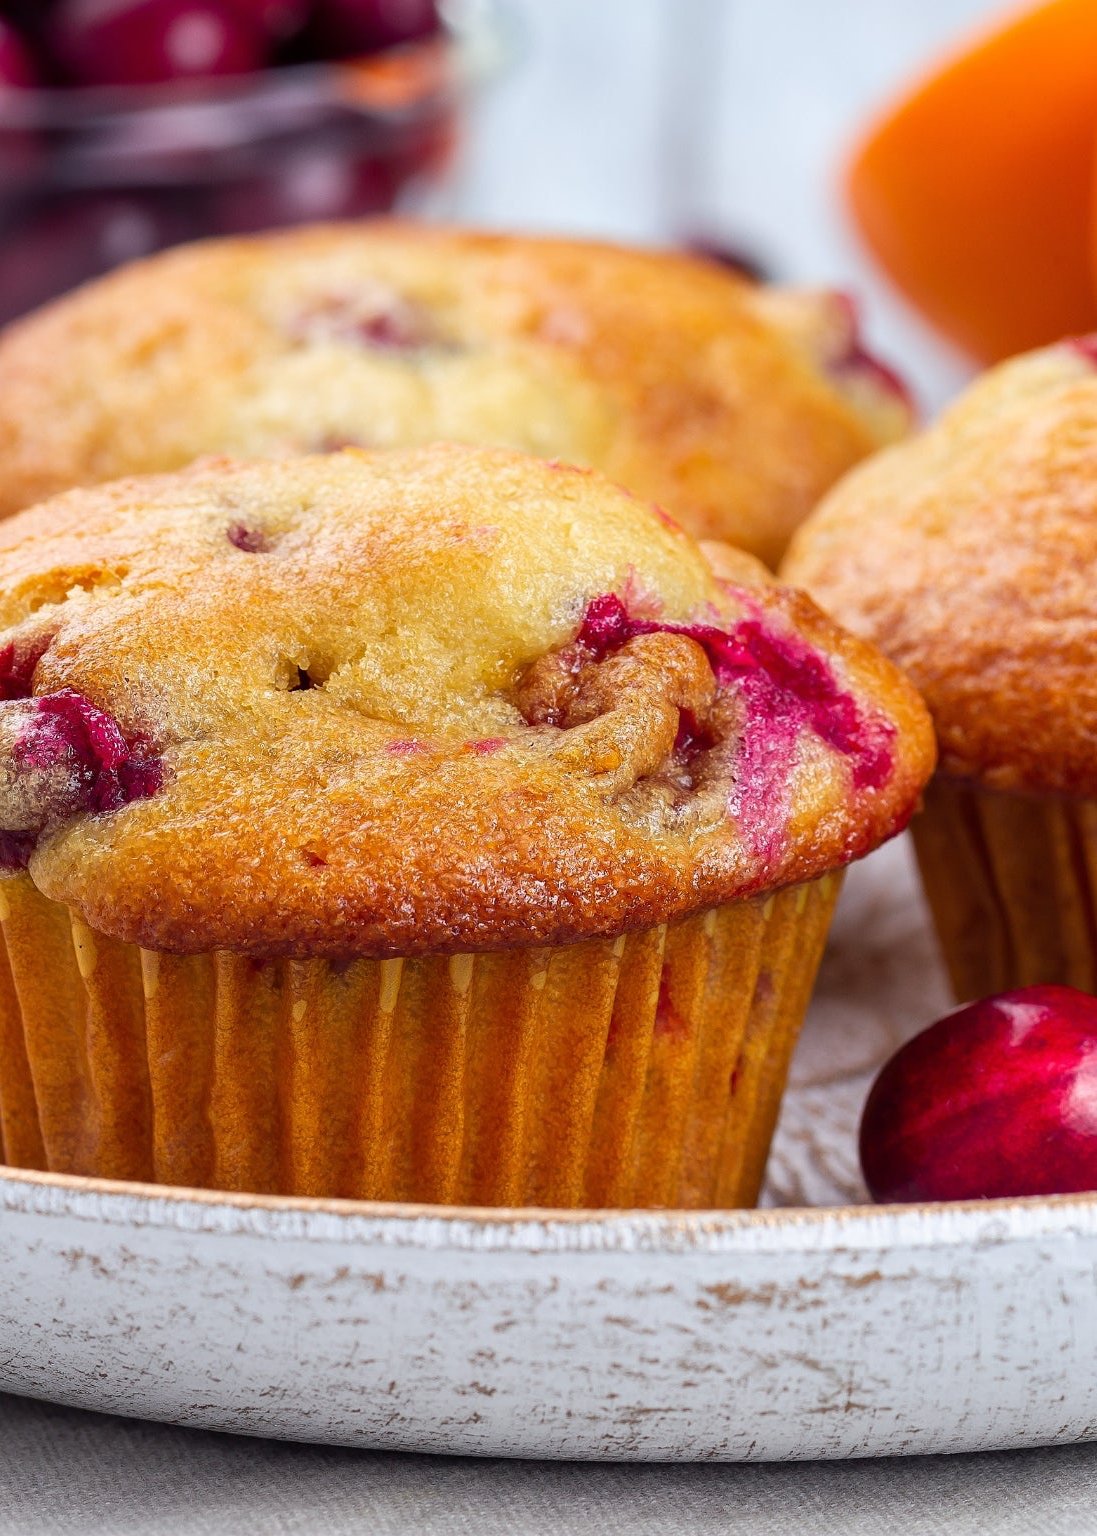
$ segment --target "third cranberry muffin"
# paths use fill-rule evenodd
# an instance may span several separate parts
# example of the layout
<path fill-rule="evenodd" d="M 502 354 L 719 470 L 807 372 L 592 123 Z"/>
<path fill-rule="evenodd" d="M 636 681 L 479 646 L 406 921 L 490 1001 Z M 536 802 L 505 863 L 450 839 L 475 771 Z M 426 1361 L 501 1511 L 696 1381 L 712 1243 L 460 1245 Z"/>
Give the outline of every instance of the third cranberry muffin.
<path fill-rule="evenodd" d="M 1097 991 L 1097 482 L 1097 339 L 1070 342 L 1021 357 L 986 374 L 924 436 L 886 452 L 842 481 L 799 533 L 784 568 L 788 578 L 808 588 L 841 622 L 874 641 L 908 672 L 934 714 L 941 750 L 941 768 L 913 830 L 922 873 L 957 993 L 963 999 L 1032 983 L 1062 982 Z"/>

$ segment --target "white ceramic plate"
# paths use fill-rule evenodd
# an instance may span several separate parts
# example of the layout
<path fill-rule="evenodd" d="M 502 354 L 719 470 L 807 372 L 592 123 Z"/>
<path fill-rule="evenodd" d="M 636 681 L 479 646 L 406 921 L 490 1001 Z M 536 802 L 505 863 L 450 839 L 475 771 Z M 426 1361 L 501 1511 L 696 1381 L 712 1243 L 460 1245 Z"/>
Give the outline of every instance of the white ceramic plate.
<path fill-rule="evenodd" d="M 689 1215 L 462 1212 L 198 1194 L 0 1171 L 0 1387 L 91 1408 L 225 1430 L 370 1447 L 546 1457 L 756 1459 L 965 1450 L 1097 1438 L 1097 1200 L 1093 1197 L 879 1210 L 851 1207 Z M 805 1039 L 771 1167 L 770 1204 L 859 1199 L 853 1138 L 857 1110 L 873 1066 L 903 1034 L 935 1013 L 945 1000 L 902 847 L 856 872 Z"/>

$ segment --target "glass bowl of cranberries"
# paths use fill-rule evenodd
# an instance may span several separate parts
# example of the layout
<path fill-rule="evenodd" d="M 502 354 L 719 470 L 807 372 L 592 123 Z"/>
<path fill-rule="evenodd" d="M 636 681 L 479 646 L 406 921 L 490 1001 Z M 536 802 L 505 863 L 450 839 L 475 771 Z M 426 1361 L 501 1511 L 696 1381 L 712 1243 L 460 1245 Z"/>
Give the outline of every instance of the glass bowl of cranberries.
<path fill-rule="evenodd" d="M 458 143 L 462 105 L 494 52 L 495 14 L 483 0 L 139 0 L 0 0 L 0 324 L 114 266 L 188 239 L 384 213 L 396 208 L 439 206 Z"/>

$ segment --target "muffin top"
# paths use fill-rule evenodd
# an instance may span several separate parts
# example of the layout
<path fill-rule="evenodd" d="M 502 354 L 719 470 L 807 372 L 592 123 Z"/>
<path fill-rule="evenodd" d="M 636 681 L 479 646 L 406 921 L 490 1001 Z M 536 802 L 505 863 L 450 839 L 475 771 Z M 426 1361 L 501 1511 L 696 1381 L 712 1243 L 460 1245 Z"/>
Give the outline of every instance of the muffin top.
<path fill-rule="evenodd" d="M 783 569 L 788 579 L 807 588 L 839 621 L 872 640 L 903 667 L 926 698 L 938 730 L 942 772 L 1006 790 L 1097 795 L 1097 587 L 1097 338 L 1062 344 L 1018 358 L 986 374 L 930 430 L 908 444 L 890 449 L 843 480 L 799 533 Z"/>
<path fill-rule="evenodd" d="M 842 633 L 803 596 L 778 589 L 751 557 L 726 553 L 719 582 L 696 545 L 663 515 L 597 475 L 504 452 L 445 446 L 385 454 L 343 453 L 263 462 L 207 461 L 184 473 L 73 491 L 0 526 L 0 821 L 4 859 L 100 931 L 155 948 L 337 956 L 476 949 L 611 935 L 817 875 L 865 852 L 904 824 L 932 767 L 932 731 L 915 692 L 874 649 Z"/>
<path fill-rule="evenodd" d="M 729 539 L 775 564 L 795 526 L 843 471 L 908 426 L 910 406 L 895 379 L 862 349 L 851 304 L 843 296 L 760 289 L 705 261 L 593 245 L 465 233 L 380 222 L 200 244 L 121 270 L 9 329 L 0 345 L 0 516 L 72 487 L 130 474 L 170 471 L 212 452 L 265 457 L 345 446 L 412 446 L 442 439 L 508 447 L 599 468 L 669 510 L 695 535 Z"/>

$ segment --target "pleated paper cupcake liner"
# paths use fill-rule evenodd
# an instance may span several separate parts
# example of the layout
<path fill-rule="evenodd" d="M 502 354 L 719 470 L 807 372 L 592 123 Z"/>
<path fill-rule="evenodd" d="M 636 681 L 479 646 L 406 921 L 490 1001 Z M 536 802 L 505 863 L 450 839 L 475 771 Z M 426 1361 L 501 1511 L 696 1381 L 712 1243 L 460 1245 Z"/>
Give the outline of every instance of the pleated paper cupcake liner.
<path fill-rule="evenodd" d="M 1062 983 L 1097 992 L 1097 800 L 1005 794 L 939 778 L 926 791 L 924 812 L 911 823 L 919 866 L 956 997 L 962 1001 L 1021 986 L 1039 983 Z"/>
<path fill-rule="evenodd" d="M 0 1115 L 5 1159 L 21 1167 L 245 1192 L 485 1205 L 734 1207 L 756 1201 L 793 1047 L 803 1019 L 840 882 L 838 875 L 627 936 L 560 947 L 375 961 L 259 960 L 221 952 L 186 957 L 152 952 L 93 933 L 69 910 L 43 897 L 24 874 L 0 882 Z"/>

